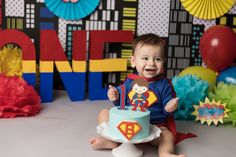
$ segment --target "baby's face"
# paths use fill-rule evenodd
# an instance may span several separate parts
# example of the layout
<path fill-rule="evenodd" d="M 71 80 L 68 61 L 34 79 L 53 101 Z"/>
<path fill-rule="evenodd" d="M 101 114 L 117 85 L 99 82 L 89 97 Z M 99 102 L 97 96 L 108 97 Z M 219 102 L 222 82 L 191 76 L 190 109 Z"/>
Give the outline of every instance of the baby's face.
<path fill-rule="evenodd" d="M 160 46 L 144 45 L 138 45 L 136 48 L 133 56 L 131 56 L 131 64 L 133 68 L 135 67 L 139 75 L 144 77 L 147 78 L 153 78 L 158 75 L 164 72 L 164 55 Z"/>

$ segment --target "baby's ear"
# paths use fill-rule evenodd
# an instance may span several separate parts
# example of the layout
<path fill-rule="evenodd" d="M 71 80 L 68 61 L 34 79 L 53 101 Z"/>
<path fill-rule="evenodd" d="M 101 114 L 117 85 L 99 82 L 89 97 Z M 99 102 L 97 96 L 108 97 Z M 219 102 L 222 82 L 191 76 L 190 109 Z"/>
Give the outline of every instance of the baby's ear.
<path fill-rule="evenodd" d="M 135 68 L 135 60 L 134 56 L 131 55 L 129 58 L 131 63 L 131 67 L 134 68 Z"/>

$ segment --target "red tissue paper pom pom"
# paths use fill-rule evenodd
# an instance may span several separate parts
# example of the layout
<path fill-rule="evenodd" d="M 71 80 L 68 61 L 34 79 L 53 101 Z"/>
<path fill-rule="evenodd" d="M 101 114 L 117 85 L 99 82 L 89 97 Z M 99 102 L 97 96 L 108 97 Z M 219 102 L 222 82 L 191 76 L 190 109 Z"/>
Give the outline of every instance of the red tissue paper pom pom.
<path fill-rule="evenodd" d="M 41 100 L 37 93 L 32 86 L 28 85 L 27 82 L 20 78 L 16 76 L 10 77 L 3 75 L 0 74 L 0 118 L 12 118 L 20 116 L 31 116 L 36 114 L 40 112 L 41 107 L 40 102 Z"/>

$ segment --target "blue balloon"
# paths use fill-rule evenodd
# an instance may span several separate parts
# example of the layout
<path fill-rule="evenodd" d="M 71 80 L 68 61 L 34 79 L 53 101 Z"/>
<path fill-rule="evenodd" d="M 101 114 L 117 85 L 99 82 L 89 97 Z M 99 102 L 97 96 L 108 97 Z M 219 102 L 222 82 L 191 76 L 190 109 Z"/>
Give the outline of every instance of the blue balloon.
<path fill-rule="evenodd" d="M 236 85 L 236 67 L 229 67 L 231 68 L 227 68 L 227 69 L 222 71 L 218 76 L 217 78 L 217 82 L 222 82 L 230 84 L 232 84 Z"/>

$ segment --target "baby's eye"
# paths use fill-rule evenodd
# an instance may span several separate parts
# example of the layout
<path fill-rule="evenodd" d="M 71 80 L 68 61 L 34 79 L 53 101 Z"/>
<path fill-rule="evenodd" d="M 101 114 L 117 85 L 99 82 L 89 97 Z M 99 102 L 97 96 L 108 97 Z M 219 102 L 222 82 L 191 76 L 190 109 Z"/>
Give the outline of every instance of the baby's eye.
<path fill-rule="evenodd" d="M 148 60 L 148 58 L 146 57 L 141 58 L 144 60 Z"/>
<path fill-rule="evenodd" d="M 162 59 L 158 57 L 157 59 L 156 57 L 156 61 L 161 61 Z"/>

